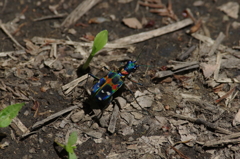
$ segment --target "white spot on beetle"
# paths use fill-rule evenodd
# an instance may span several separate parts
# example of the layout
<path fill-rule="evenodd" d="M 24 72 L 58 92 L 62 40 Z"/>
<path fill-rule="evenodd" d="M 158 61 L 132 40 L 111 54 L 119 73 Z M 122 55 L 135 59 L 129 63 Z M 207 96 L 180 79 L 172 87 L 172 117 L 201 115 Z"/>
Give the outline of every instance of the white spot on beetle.
<path fill-rule="evenodd" d="M 111 93 L 107 91 L 108 92 L 106 92 L 108 96 L 111 94 Z"/>
<path fill-rule="evenodd" d="M 101 101 L 103 99 L 101 97 L 97 97 L 99 98 L 97 99 Z"/>
<path fill-rule="evenodd" d="M 104 90 L 101 90 L 102 93 L 105 93 Z"/>

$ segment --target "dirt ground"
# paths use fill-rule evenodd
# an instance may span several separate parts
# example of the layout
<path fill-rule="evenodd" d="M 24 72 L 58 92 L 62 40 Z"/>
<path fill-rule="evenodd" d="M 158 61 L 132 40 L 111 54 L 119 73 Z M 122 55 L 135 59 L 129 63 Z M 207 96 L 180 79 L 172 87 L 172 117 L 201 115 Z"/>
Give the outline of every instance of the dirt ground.
<path fill-rule="evenodd" d="M 187 1 L 174 0 L 170 1 L 162 0 L 161 15 L 149 11 L 154 8 L 140 5 L 138 0 L 123 1 L 119 0 L 100 0 L 72 25 L 66 28 L 60 26 L 64 20 L 83 0 L 52 0 L 48 1 L 44 0 L 35 1 L 25 0 L 1 0 L 0 5 L 0 18 L 1 22 L 0 41 L 0 88 L 2 108 L 11 104 L 25 102 L 24 106 L 17 117 L 29 132 L 19 131 L 20 123 L 0 129 L 0 145 L 7 144 L 0 149 L 0 159 L 40 159 L 44 158 L 48 159 L 67 158 L 67 153 L 53 141 L 66 143 L 66 139 L 71 131 L 78 131 L 77 147 L 74 151 L 79 158 L 132 158 L 151 159 L 155 158 L 186 159 L 235 159 L 240 158 L 240 153 L 238 128 L 240 121 L 239 102 L 240 60 L 240 18 L 220 10 L 222 5 L 227 6 L 227 2 L 236 2 L 228 9 L 233 12 L 238 5 L 237 0 Z M 93 85 L 93 81 L 90 77 L 83 81 L 76 84 L 71 90 L 63 87 L 84 74 L 78 72 L 79 66 L 84 63 L 90 50 L 91 39 L 102 30 L 107 30 L 109 34 L 109 43 L 128 36 L 153 30 L 179 22 L 190 17 L 186 12 L 187 7 L 191 11 L 196 21 L 191 24 L 161 35 L 134 43 L 130 43 L 122 48 L 107 49 L 95 56 L 90 66 L 90 73 L 99 77 L 106 75 L 108 71 L 102 67 L 106 66 L 111 70 L 115 70 L 130 60 L 136 61 L 140 66 L 136 72 L 132 74 L 134 80 L 144 85 L 140 86 L 129 80 L 124 81 L 131 91 L 125 87 L 114 96 L 115 98 L 100 118 L 96 120 L 90 117 L 92 112 L 88 111 L 89 91 Z M 137 18 L 142 28 L 131 28 L 129 23 L 124 24 L 122 20 L 126 18 Z M 69 109 L 69 110 L 50 119 L 50 115 Z M 186 53 L 191 47 L 195 48 L 181 59 L 180 54 Z M 44 120 L 49 119 L 36 127 L 33 125 Z M 224 33 L 224 39 L 221 41 L 220 32 Z M 11 40 L 11 34 L 17 42 Z M 196 31 L 186 33 L 191 29 Z M 10 31 L 10 36 L 4 30 Z M 99 20 L 105 22 L 94 23 Z M 68 44 L 72 41 L 77 43 Z M 109 125 L 114 126 L 111 130 Z M 161 2 L 156 0 L 151 2 Z M 77 42 L 82 42 L 79 46 Z"/>

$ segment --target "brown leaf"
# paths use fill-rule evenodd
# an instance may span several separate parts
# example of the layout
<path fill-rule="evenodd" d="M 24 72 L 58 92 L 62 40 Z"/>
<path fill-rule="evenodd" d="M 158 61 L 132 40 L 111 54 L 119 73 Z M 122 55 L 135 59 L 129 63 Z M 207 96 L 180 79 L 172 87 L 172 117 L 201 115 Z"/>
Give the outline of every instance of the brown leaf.
<path fill-rule="evenodd" d="M 202 63 L 201 62 L 200 67 L 202 70 L 205 77 L 206 78 L 208 78 L 213 74 L 217 67 L 217 65 Z"/>
<path fill-rule="evenodd" d="M 137 29 L 141 29 L 142 28 L 142 24 L 135 18 L 125 18 L 122 20 L 124 23 L 124 24 L 131 28 Z"/>
<path fill-rule="evenodd" d="M 236 19 L 238 18 L 239 6 L 240 5 L 236 2 L 228 2 L 228 3 L 221 5 L 223 6 L 218 7 L 218 9 L 226 13 L 228 16 L 233 18 Z"/>

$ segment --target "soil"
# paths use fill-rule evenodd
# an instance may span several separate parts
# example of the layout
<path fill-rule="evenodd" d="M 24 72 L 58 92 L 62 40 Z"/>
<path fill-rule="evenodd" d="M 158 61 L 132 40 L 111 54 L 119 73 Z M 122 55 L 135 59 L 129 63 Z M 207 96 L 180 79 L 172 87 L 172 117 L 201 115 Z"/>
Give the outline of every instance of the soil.
<path fill-rule="evenodd" d="M 134 0 L 128 3 L 120 3 L 116 0 L 103 0 L 91 9 L 78 20 L 76 25 L 69 27 L 75 29 L 76 33 L 75 35 L 54 26 L 61 24 L 65 17 L 38 21 L 34 21 L 34 19 L 54 14 L 48 7 L 59 4 L 59 0 L 54 0 L 48 1 L 42 0 L 36 1 L 24 0 L 0 1 L 0 18 L 3 24 L 13 20 L 18 13 L 24 15 L 18 23 L 18 29 L 12 35 L 22 46 L 26 46 L 26 39 L 30 40 L 34 37 L 40 37 L 78 41 L 87 34 L 95 35 L 99 32 L 106 29 L 109 33 L 109 41 L 162 27 L 166 25 L 163 21 L 164 17 L 150 12 L 146 7 L 140 6 L 136 12 L 135 10 L 138 1 Z M 30 78 L 27 73 L 20 73 L 17 75 L 17 70 L 21 72 L 20 63 L 27 62 L 36 55 L 26 54 L 23 56 L 17 54 L 15 62 L 11 63 L 6 66 L 2 64 L 5 61 L 9 60 L 9 57 L 1 57 L 1 75 L 0 81 L 15 91 L 5 90 L 1 89 L 1 103 L 6 106 L 15 103 L 25 103 L 25 105 L 17 116 L 26 127 L 30 129 L 33 124 L 46 118 L 52 114 L 67 108 L 86 99 L 87 95 L 84 90 L 80 85 L 75 89 L 73 94 L 69 95 L 64 94 L 61 87 L 66 84 L 79 77 L 77 74 L 77 68 L 84 62 L 79 58 L 72 63 L 73 60 L 65 61 L 61 61 L 65 72 L 51 68 L 43 64 L 44 58 L 37 66 L 29 65 L 25 65 L 31 74 Z M 148 65 L 150 71 L 156 71 L 167 65 L 169 60 L 176 60 L 177 55 L 185 50 L 191 45 L 199 45 L 199 41 L 193 38 L 186 32 L 191 26 L 179 30 L 135 44 L 136 50 L 132 53 L 128 53 L 124 49 L 116 51 L 116 54 L 127 53 L 128 58 L 134 60 L 138 58 L 138 64 L 145 66 L 140 67 L 134 75 L 137 80 L 141 79 L 142 84 L 148 87 L 158 87 L 162 93 L 161 99 L 159 101 L 164 107 L 164 111 L 161 111 L 148 118 L 153 118 L 153 116 L 164 116 L 166 111 L 175 111 L 181 107 L 175 100 L 174 91 L 169 92 L 171 85 L 168 83 L 161 84 L 161 80 L 152 82 L 150 75 L 143 76 Z M 9 146 L 0 150 L 0 159 L 14 159 L 19 158 L 23 159 L 60 158 L 67 158 L 67 153 L 53 141 L 60 138 L 64 141 L 68 127 L 57 127 L 64 119 L 68 117 L 69 112 L 52 120 L 35 130 L 35 133 L 23 138 L 18 135 L 12 127 L 1 128 L 0 132 L 7 135 L 1 138 L 0 143 L 9 142 Z M 104 131 L 102 138 L 109 139 L 98 143 L 92 136 L 88 140 L 76 147 L 75 152 L 79 158 L 165 158 L 159 154 L 149 153 L 143 154 L 132 149 L 126 149 L 127 146 L 138 142 L 135 139 L 145 136 L 164 136 L 169 139 L 174 140 L 168 143 L 174 143 L 180 141 L 180 136 L 176 129 L 175 131 L 166 130 L 172 124 L 167 124 L 165 130 L 160 130 L 147 133 L 143 123 L 132 127 L 135 133 L 125 136 L 119 132 L 121 125 L 116 127 L 116 132 L 112 134 L 106 131 L 106 128 L 99 126 L 102 132 Z M 172 6 L 175 14 L 180 20 L 184 19 L 183 12 L 188 7 L 197 18 L 207 19 L 206 26 L 209 30 L 212 39 L 216 39 L 219 33 L 222 32 L 227 35 L 222 44 L 229 47 L 239 45 L 239 40 L 240 34 L 239 29 L 231 29 L 230 25 L 234 21 L 240 21 L 229 17 L 227 21 L 222 20 L 225 14 L 216 8 L 230 1 L 220 0 L 213 1 L 203 0 L 203 6 L 193 6 L 194 1 L 184 1 L 172 0 Z M 185 157 L 190 158 L 210 158 L 214 155 L 208 151 L 226 151 L 229 147 L 225 146 L 205 149 L 200 146 L 183 145 L 180 150 Z M 136 17 L 140 22 L 143 17 L 156 23 L 153 27 L 138 29 L 133 29 L 123 24 L 122 19 L 127 17 Z M 214 103 L 211 94 L 214 91 L 199 79 L 194 79 L 200 89 L 191 91 L 200 96 L 209 103 Z M 0 46 L 1 52 L 20 50 L 2 30 L 0 33 Z M 57 9 L 57 12 L 70 14 L 82 1 L 71 0 L 63 2 Z M 169 153 L 169 145 L 160 146 L 161 154 L 165 154 L 166 158 L 185 158 L 173 152 Z M 110 15 L 114 15 L 116 19 L 98 24 L 88 24 L 89 19 L 96 17 L 105 17 L 109 19 Z M 231 110 L 223 117 L 226 122 L 231 123 L 236 112 L 235 108 L 232 113 Z M 73 47 L 67 46 L 62 46 L 64 50 L 59 59 L 64 58 L 72 52 Z M 108 68 L 118 68 L 124 60 L 107 62 Z M 34 116 L 35 112 L 32 108 L 36 103 L 40 104 L 37 117 Z M 20 91 L 28 97 L 25 100 L 12 92 Z M 225 158 L 233 158 L 237 151 L 231 150 L 231 153 Z M 132 96 L 129 91 L 123 90 L 123 96 Z M 106 72 L 99 72 L 99 67 L 97 76 L 102 77 Z M 239 99 L 239 95 L 234 99 L 236 106 Z M 132 92 L 137 92 L 137 86 L 133 86 Z M 239 70 L 233 70 L 235 75 L 239 74 Z M 168 0 L 162 0 L 162 4 L 167 4 Z M 91 72 L 97 66 L 91 65 Z M 237 128 L 232 128 L 231 131 L 236 132 Z M 227 110 L 223 103 L 220 106 Z M 94 60 L 98 65 L 102 62 Z M 81 127 L 82 122 L 78 122 L 79 126 Z M 170 120 L 173 117 L 165 117 Z M 142 88 L 139 90 L 143 91 L 146 89 Z M 193 71 L 202 72 L 196 69 Z M 83 26 L 78 24 L 86 24 Z M 199 130 L 202 129 L 199 125 Z M 184 73 L 192 72 L 188 71 Z"/>

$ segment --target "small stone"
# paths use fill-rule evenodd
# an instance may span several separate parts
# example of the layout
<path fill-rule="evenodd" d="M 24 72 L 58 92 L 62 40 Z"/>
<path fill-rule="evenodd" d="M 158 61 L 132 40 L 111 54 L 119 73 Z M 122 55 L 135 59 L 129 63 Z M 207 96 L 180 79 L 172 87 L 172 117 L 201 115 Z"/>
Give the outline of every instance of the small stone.
<path fill-rule="evenodd" d="M 84 116 L 84 111 L 82 110 L 80 111 L 79 111 L 75 113 L 71 116 L 71 119 L 74 123 L 78 122 L 82 120 Z"/>
<path fill-rule="evenodd" d="M 36 153 L 36 152 L 35 148 L 31 148 L 29 151 L 29 153 Z"/>

